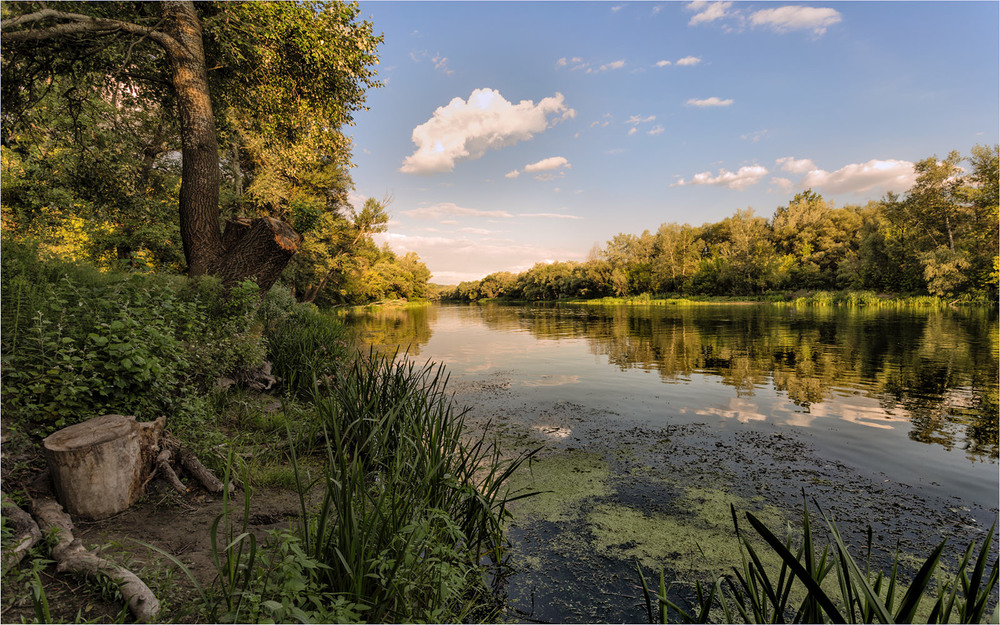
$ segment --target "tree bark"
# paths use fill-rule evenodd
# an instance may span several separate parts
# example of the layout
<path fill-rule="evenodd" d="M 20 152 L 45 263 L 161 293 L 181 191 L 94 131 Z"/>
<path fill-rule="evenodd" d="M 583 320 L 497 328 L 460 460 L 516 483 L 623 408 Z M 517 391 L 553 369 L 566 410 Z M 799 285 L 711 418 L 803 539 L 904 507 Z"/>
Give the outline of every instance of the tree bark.
<path fill-rule="evenodd" d="M 182 150 L 182 179 L 180 191 L 180 227 L 190 277 L 212 273 L 223 250 L 219 218 L 219 187 L 221 179 L 217 137 L 206 69 L 201 26 L 191 1 L 170 2 L 163 2 L 162 9 L 168 32 L 179 44 L 177 51 L 168 51 L 181 128 Z"/>

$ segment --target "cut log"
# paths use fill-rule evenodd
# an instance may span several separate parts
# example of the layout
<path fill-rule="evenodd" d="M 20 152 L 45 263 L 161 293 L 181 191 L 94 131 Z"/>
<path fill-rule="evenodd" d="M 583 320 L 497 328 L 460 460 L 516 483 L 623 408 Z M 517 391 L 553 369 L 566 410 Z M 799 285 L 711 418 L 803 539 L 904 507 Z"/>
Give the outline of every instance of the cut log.
<path fill-rule="evenodd" d="M 163 418 L 148 424 L 137 423 L 134 416 L 106 415 L 64 428 L 44 439 L 43 447 L 58 499 L 70 513 L 92 519 L 105 518 L 126 509 L 139 498 L 156 456 L 155 446 L 164 425 Z"/>
<path fill-rule="evenodd" d="M 160 608 L 158 600 L 145 583 L 132 572 L 85 549 L 80 540 L 73 537 L 73 524 L 70 517 L 56 501 L 42 497 L 33 502 L 33 513 L 42 531 L 54 534 L 56 543 L 52 550 L 52 557 L 57 562 L 57 572 L 68 572 L 87 577 L 104 576 L 117 584 L 133 615 L 140 622 L 147 622 L 155 618 Z"/>

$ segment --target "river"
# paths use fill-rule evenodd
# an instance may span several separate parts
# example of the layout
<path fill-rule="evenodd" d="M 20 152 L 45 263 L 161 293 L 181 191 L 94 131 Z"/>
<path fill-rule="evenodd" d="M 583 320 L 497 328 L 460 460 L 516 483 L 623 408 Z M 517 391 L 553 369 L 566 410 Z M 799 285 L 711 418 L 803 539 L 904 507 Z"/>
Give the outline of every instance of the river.
<path fill-rule="evenodd" d="M 512 488 L 544 492 L 512 505 L 511 544 L 504 588 L 513 619 L 531 622 L 641 622 L 647 618 L 635 570 L 637 562 L 651 576 L 663 568 L 674 582 L 669 594 L 682 603 L 691 599 L 694 579 L 710 580 L 739 563 L 729 506 L 756 514 L 780 536 L 801 517 L 804 493 L 815 516 L 822 508 L 858 546 L 869 523 L 881 548 L 875 560 L 885 566 L 897 542 L 911 564 L 946 537 L 955 554 L 971 540 L 983 541 L 998 511 L 998 331 L 996 310 L 958 310 L 799 308 L 767 304 L 674 306 L 512 305 L 487 304 L 389 308 L 348 316 L 366 340 L 383 349 L 405 349 L 411 358 L 445 363 L 458 404 L 469 406 L 468 422 L 494 431 L 509 454 L 542 448 L 513 480 Z"/>

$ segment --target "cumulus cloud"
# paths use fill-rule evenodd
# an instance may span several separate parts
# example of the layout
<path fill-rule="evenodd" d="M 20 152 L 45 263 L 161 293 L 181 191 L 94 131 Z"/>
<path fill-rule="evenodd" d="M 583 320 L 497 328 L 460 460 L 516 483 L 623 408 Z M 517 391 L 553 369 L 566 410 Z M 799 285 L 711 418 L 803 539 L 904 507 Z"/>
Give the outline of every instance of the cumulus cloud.
<path fill-rule="evenodd" d="M 690 27 L 701 23 L 714 21 L 730 15 L 729 10 L 732 6 L 734 2 L 710 2 L 703 0 L 698 0 L 689 3 L 685 8 L 696 13 L 689 22 Z"/>
<path fill-rule="evenodd" d="M 523 172 L 530 173 L 555 170 L 562 168 L 569 168 L 571 167 L 566 158 L 560 156 L 556 157 L 550 157 L 531 164 L 526 165 Z"/>
<path fill-rule="evenodd" d="M 631 136 L 637 133 L 638 131 L 639 130 L 635 127 L 633 127 L 628 131 L 627 135 L 630 136 Z"/>
<path fill-rule="evenodd" d="M 783 157 L 777 159 L 776 163 L 781 169 L 781 170 L 793 173 L 805 173 L 817 169 L 814 163 L 809 159 L 796 159 L 793 157 Z"/>
<path fill-rule="evenodd" d="M 691 56 L 687 56 L 676 61 L 677 66 L 691 66 L 696 65 L 700 63 L 702 59 L 698 57 Z"/>
<path fill-rule="evenodd" d="M 505 175 L 506 178 L 512 178 L 510 179 L 516 178 L 520 175 L 520 171 L 516 170 L 511 171 L 506 174 Z"/>
<path fill-rule="evenodd" d="M 783 33 L 795 30 L 811 30 L 817 36 L 823 35 L 827 28 L 842 21 L 841 15 L 836 9 L 819 7 L 790 5 L 777 8 L 760 10 L 750 14 L 749 21 L 754 26 L 767 27 L 776 32 Z"/>
<path fill-rule="evenodd" d="M 599 70 L 604 71 L 615 70 L 620 69 L 625 66 L 625 60 L 618 60 L 613 62 L 600 66 Z"/>
<path fill-rule="evenodd" d="M 664 67 L 669 66 L 671 65 L 671 61 L 667 60 L 661 60 L 654 64 L 658 67 Z"/>
<path fill-rule="evenodd" d="M 913 162 L 892 159 L 886 160 L 873 159 L 863 163 L 849 164 L 833 172 L 817 169 L 809 171 L 800 184 L 804 187 L 819 188 L 828 193 L 863 193 L 875 190 L 902 192 L 910 188 L 917 181 Z"/>
<path fill-rule="evenodd" d="M 670 186 L 706 185 L 725 186 L 737 190 L 741 190 L 748 186 L 758 183 L 768 172 L 767 168 L 757 165 L 741 167 L 736 173 L 721 168 L 716 176 L 708 171 L 696 174 L 688 181 L 682 178 Z"/>
<path fill-rule="evenodd" d="M 714 96 L 706 99 L 698 99 L 694 98 L 690 99 L 685 103 L 689 106 L 702 107 L 726 107 L 733 104 L 734 100 L 730 99 L 722 99 Z"/>
<path fill-rule="evenodd" d="M 474 90 L 466 101 L 459 97 L 453 98 L 448 105 L 437 108 L 430 119 L 413 130 L 412 140 L 417 147 L 416 151 L 405 159 L 400 170 L 405 173 L 430 174 L 453 171 L 456 160 L 481 158 L 489 149 L 497 149 L 530 139 L 550 126 L 549 116 L 555 116 L 553 123 L 574 117 L 576 110 L 566 107 L 562 93 L 542 99 L 537 105 L 528 99 L 515 104 L 506 100 L 497 90 L 484 88 Z"/>

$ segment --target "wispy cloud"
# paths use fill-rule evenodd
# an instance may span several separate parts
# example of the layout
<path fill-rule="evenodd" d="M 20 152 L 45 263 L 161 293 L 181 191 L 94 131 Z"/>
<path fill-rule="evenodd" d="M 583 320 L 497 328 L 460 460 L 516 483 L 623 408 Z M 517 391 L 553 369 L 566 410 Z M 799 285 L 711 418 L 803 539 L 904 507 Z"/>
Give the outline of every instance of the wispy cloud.
<path fill-rule="evenodd" d="M 405 159 L 400 170 L 405 173 L 430 174 L 452 171 L 457 160 L 481 158 L 487 150 L 497 149 L 527 140 L 550 127 L 549 117 L 554 117 L 553 123 L 574 117 L 575 110 L 565 105 L 563 95 L 559 93 L 543 99 L 537 105 L 528 99 L 515 104 L 506 100 L 497 90 L 484 88 L 474 90 L 467 100 L 456 97 L 447 105 L 436 109 L 430 119 L 412 130 L 412 140 L 417 147 L 416 151 Z"/>
<path fill-rule="evenodd" d="M 729 99 L 721 99 L 718 97 L 713 96 L 706 99 L 698 99 L 694 98 L 690 99 L 685 103 L 689 106 L 702 107 L 727 107 L 733 104 L 735 100 Z"/>
<path fill-rule="evenodd" d="M 514 215 L 506 211 L 494 210 L 484 210 L 468 208 L 459 206 L 455 203 L 445 202 L 409 210 L 401 211 L 402 214 L 412 218 L 426 220 L 440 220 L 452 217 L 476 217 L 499 218 L 509 218 Z"/>
<path fill-rule="evenodd" d="M 569 67 L 571 71 L 575 71 L 580 70 L 588 74 L 593 74 L 623 69 L 626 65 L 626 61 L 621 59 L 603 64 L 597 67 L 592 67 L 590 63 L 586 62 L 580 57 L 563 57 L 556 61 L 557 68 Z"/>

